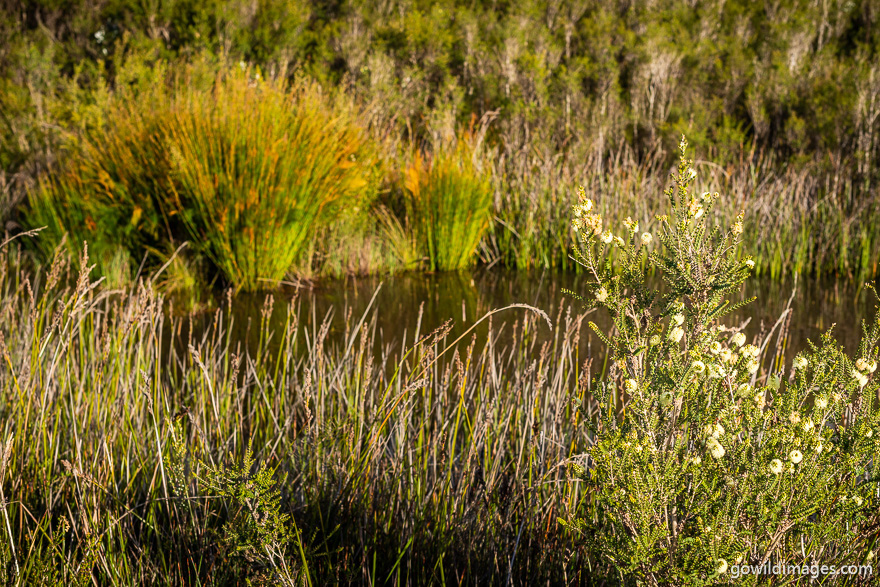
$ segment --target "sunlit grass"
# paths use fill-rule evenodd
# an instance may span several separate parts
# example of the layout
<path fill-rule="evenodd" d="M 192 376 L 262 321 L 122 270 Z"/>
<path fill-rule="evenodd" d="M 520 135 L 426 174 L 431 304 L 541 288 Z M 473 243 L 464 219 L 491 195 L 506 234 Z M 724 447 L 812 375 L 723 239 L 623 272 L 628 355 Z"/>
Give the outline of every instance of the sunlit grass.
<path fill-rule="evenodd" d="M 404 185 L 406 193 L 407 223 L 413 235 L 413 240 L 430 271 L 463 269 L 474 262 L 477 247 L 489 225 L 491 217 L 492 195 L 490 175 L 477 165 L 474 140 L 467 133 L 453 145 L 440 145 L 427 157 L 417 150 L 404 174 Z"/>

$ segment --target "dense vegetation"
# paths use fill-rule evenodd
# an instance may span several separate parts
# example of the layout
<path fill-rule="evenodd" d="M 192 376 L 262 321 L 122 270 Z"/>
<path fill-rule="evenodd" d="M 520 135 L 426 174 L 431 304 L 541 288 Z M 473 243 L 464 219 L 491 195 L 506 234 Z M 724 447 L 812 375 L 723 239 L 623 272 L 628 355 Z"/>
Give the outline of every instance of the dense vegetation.
<path fill-rule="evenodd" d="M 858 277 L 876 273 L 880 252 L 878 187 L 880 152 L 880 13 L 874 1 L 837 1 L 575 2 L 253 2 L 180 0 L 156 3 L 47 1 L 5 2 L 0 9 L 0 159 L 3 221 L 11 231 L 27 225 L 27 194 L 39 192 L 41 174 L 49 172 L 57 183 L 92 156 L 90 173 L 101 175 L 104 152 L 133 128 L 116 124 L 121 113 L 152 108 L 144 93 L 162 79 L 173 95 L 175 73 L 199 63 L 203 85 L 193 82 L 194 91 L 210 92 L 210 80 L 244 64 L 250 73 L 296 89 L 304 76 L 320 83 L 332 101 L 350 101 L 351 117 L 370 138 L 381 163 L 359 215 L 302 229 L 318 235 L 290 266 L 300 276 L 450 265 L 436 254 L 472 262 L 469 234 L 462 251 L 440 251 L 422 238 L 427 224 L 406 185 L 406 169 L 444 154 L 475 118 L 485 139 L 464 170 L 479 173 L 467 191 L 483 202 L 481 185 L 487 181 L 493 194 L 486 233 L 478 235 L 477 260 L 517 267 L 572 267 L 567 209 L 576 185 L 583 183 L 599 206 L 614 219 L 621 208 L 647 222 L 673 162 L 678 137 L 685 131 L 697 149 L 703 189 L 729 196 L 714 212 L 720 222 L 730 223 L 743 208 L 752 228 L 744 237 L 761 272 L 833 271 Z M 217 261 L 218 242 L 184 249 L 170 268 L 182 283 L 198 273 L 243 284 L 231 259 L 239 264 L 248 239 L 243 236 L 228 260 Z M 148 266 L 163 266 L 191 232 L 174 225 L 163 233 L 171 238 L 130 251 L 95 258 L 132 276 L 149 250 Z M 186 124 L 155 110 L 161 130 L 181 133 Z M 188 166 L 209 164 L 192 151 L 181 150 Z M 133 233 L 130 215 L 118 240 L 147 238 Z M 211 214 L 190 220 L 189 228 L 213 226 Z M 62 228 L 73 234 L 90 228 L 80 219 Z M 279 125 L 254 131 L 254 139 L 281 131 Z M 239 176 L 244 185 L 258 185 L 260 178 Z M 137 185 L 136 169 L 121 170 Z M 83 187 L 66 185 L 74 199 Z M 278 280 L 275 270 L 256 279 Z M 437 227 L 437 236 L 460 229 Z M 256 173 L 255 168 L 241 167 L 238 174 Z"/>
<path fill-rule="evenodd" d="M 372 307 L 359 319 L 346 312 L 341 343 L 330 342 L 331 315 L 321 321 L 295 298 L 286 303 L 283 323 L 272 327 L 274 296 L 266 296 L 260 323 L 236 329 L 232 294 L 201 328 L 197 317 L 168 313 L 151 277 L 117 290 L 91 277 L 87 248 L 75 268 L 61 248 L 46 271 L 30 269 L 15 242 L 0 245 L 0 573 L 9 584 L 124 585 L 479 584 L 724 585 L 742 562 L 872 565 L 880 522 L 876 491 L 880 420 L 877 373 L 880 318 L 873 318 L 854 358 L 846 355 L 830 336 L 786 365 L 783 335 L 764 330 L 752 340 L 723 322 L 726 295 L 736 290 L 756 266 L 735 246 L 748 227 L 739 220 L 721 231 L 706 213 L 718 199 L 693 192 L 693 164 L 683 158 L 675 184 L 666 191 L 673 208 L 652 234 L 630 218 L 620 225 L 602 216 L 582 191 L 572 220 L 581 240 L 576 255 L 595 280 L 582 293 L 589 313 L 599 306 L 610 312 L 614 328 L 604 331 L 589 323 L 603 345 L 581 333 L 587 314 L 561 308 L 553 320 L 539 309 L 520 305 L 489 312 L 488 338 L 449 337 L 449 324 L 426 334 L 418 321 L 384 339 Z M 645 284 L 645 261 L 661 269 L 671 288 L 663 295 Z M 831 585 L 871 584 L 864 575 L 828 578 Z M 538 347 L 536 335 L 549 327 L 553 337 Z M 743 584 L 762 584 L 753 574 Z M 619 250 L 616 268 L 608 253 Z"/>

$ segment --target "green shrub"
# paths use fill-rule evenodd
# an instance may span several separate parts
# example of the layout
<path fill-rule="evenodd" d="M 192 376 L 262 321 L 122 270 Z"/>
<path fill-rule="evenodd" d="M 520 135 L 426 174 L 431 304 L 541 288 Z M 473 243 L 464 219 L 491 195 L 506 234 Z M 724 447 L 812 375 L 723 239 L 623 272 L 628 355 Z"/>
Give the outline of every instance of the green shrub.
<path fill-rule="evenodd" d="M 620 236 L 610 232 L 583 193 L 573 222 L 582 243 L 575 255 L 594 279 L 590 305 L 607 308 L 615 326 L 609 334 L 590 323 L 616 361 L 598 396 L 598 416 L 583 467 L 574 467 L 592 492 L 589 511 L 572 522 L 591 549 L 625 577 L 640 584 L 709 585 L 740 575 L 740 564 L 843 565 L 869 562 L 878 522 L 878 457 L 880 430 L 876 376 L 880 319 L 868 328 L 854 362 L 827 333 L 820 343 L 797 357 L 789 370 L 759 378 L 761 349 L 746 343 L 745 335 L 723 325 L 720 318 L 734 309 L 724 297 L 741 286 L 755 263 L 737 255 L 744 228 L 741 217 L 724 230 L 706 221 L 717 196 L 692 194 L 689 186 L 697 175 L 685 155 L 686 142 L 681 138 L 679 170 L 666 194 L 672 203 L 671 216 L 658 216 L 654 235 L 639 232 L 638 223 L 628 219 Z M 647 287 L 642 262 L 647 257 L 647 263 L 663 272 L 669 291 L 665 294 Z M 620 271 L 612 272 L 607 256 L 610 247 L 619 247 Z M 742 575 L 745 585 L 761 582 L 761 576 Z"/>
<path fill-rule="evenodd" d="M 420 256 L 426 259 L 430 271 L 463 269 L 473 262 L 477 246 L 488 227 L 491 216 L 492 190 L 488 175 L 483 173 L 476 164 L 476 144 L 469 133 L 453 145 L 442 144 L 429 160 L 417 151 L 405 173 L 404 185 L 406 193 L 407 222 Z"/>

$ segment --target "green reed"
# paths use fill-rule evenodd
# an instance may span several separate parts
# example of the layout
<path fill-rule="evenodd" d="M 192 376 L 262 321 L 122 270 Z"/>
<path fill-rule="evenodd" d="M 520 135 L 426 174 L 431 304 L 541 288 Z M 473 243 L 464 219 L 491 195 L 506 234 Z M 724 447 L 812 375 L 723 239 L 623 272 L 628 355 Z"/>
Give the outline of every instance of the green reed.
<path fill-rule="evenodd" d="M 406 219 L 413 236 L 413 241 L 430 271 L 463 269 L 473 263 L 478 245 L 489 226 L 492 202 L 491 177 L 478 167 L 476 159 L 478 155 L 475 142 L 470 134 L 464 133 L 454 145 L 444 144 L 437 146 L 427 160 L 417 151 L 403 176 L 406 195 Z"/>
<path fill-rule="evenodd" d="M 548 325 L 531 314 L 489 326 L 489 339 L 451 345 L 447 328 L 425 333 L 415 323 L 398 333 L 399 347 L 384 342 L 373 321 L 377 309 L 344 322 L 344 343 L 329 343 L 330 319 L 309 315 L 295 298 L 276 312 L 270 295 L 259 322 L 243 337 L 232 317 L 233 297 L 196 331 L 197 318 L 170 315 L 148 280 L 124 290 L 112 290 L 90 279 L 87 270 L 71 271 L 61 253 L 47 274 L 24 271 L 7 249 L 0 278 L 0 440 L 7 455 L 0 478 L 11 540 L 0 541 L 3 568 L 19 567 L 18 584 L 200 584 L 365 582 L 418 583 L 588 580 L 587 553 L 575 547 L 556 519 L 572 511 L 584 497 L 577 488 L 563 490 L 566 458 L 584 448 L 583 415 L 576 407 L 590 390 L 589 365 L 579 363 L 581 316 L 558 314 L 551 341 L 538 348 L 535 334 Z"/>

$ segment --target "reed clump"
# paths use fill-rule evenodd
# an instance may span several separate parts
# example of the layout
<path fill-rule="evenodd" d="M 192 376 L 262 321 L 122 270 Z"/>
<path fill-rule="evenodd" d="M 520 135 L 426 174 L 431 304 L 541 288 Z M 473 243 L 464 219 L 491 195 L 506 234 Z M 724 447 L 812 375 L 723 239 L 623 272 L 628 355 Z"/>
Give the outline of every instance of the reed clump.
<path fill-rule="evenodd" d="M 102 274 L 123 263 L 118 272 L 128 277 L 147 252 L 153 252 L 155 264 L 163 263 L 183 240 L 189 241 L 191 250 L 207 259 L 226 282 L 241 290 L 266 289 L 280 282 L 304 253 L 318 229 L 343 216 L 356 215 L 369 206 L 376 186 L 376 152 L 357 120 L 355 111 L 345 100 L 324 94 L 315 83 L 301 79 L 291 83 L 263 79 L 259 73 L 233 68 L 209 77 L 196 69 L 170 80 L 157 74 L 156 86 L 149 91 L 120 92 L 105 124 L 83 140 L 78 153 L 60 172 L 45 176 L 32 197 L 28 224 L 50 227 L 43 252 L 46 259 L 65 233 L 72 253 L 88 239 Z"/>
<path fill-rule="evenodd" d="M 472 132 L 465 132 L 455 141 L 443 141 L 429 157 L 417 150 L 404 173 L 404 181 L 407 224 L 413 236 L 413 240 L 429 271 L 462 269 L 474 263 L 477 248 L 490 224 L 493 198 L 489 174 L 480 167 L 479 142 Z"/>
<path fill-rule="evenodd" d="M 253 291 L 281 281 L 301 255 L 318 227 L 325 226 L 345 212 L 355 214 L 370 205 L 370 192 L 374 190 L 373 157 L 365 131 L 358 126 L 355 112 L 340 100 L 333 101 L 313 82 L 299 81 L 288 90 L 284 84 L 235 74 L 224 76 L 211 93 L 187 92 L 171 115 L 168 136 L 175 202 L 189 237 L 199 243 L 225 277 L 239 289 Z"/>
<path fill-rule="evenodd" d="M 548 327 L 531 316 L 491 326 L 488 340 L 451 345 L 446 328 L 425 333 L 417 325 L 385 341 L 371 314 L 344 320 L 341 345 L 327 338 L 334 320 L 313 318 L 296 298 L 278 308 L 269 295 L 258 326 L 236 323 L 232 298 L 211 316 L 174 317 L 147 280 L 116 291 L 90 277 L 91 258 L 83 254 L 80 268 L 72 268 L 61 252 L 46 274 L 23 269 L 7 246 L 0 271 L 0 423 L 0 488 L 6 501 L 0 499 L 0 562 L 6 576 L 25 584 L 90 584 L 94 582 L 145 585 L 332 584 L 362 582 L 397 584 L 589 581 L 585 552 L 572 543 L 555 518 L 570 513 L 583 496 L 577 486 L 563 491 L 564 460 L 582 449 L 581 418 L 571 398 L 586 399 L 591 375 L 577 359 L 581 317 L 562 313 L 554 323 L 552 342 L 537 347 L 535 333 Z"/>

